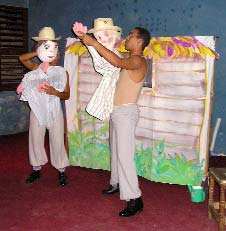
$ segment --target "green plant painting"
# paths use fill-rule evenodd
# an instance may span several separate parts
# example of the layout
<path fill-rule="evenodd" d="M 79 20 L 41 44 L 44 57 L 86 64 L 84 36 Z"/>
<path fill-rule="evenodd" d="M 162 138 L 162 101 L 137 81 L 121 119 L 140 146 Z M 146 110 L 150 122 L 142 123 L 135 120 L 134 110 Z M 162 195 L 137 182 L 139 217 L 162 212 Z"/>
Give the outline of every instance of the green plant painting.
<path fill-rule="evenodd" d="M 137 174 L 152 181 L 174 184 L 189 185 L 201 185 L 204 173 L 203 172 L 204 160 L 199 160 L 199 156 L 196 152 L 196 158 L 188 161 L 185 156 L 182 154 L 175 153 L 174 155 L 169 155 L 164 151 L 165 145 L 165 140 L 158 142 L 154 142 L 153 147 L 144 148 L 142 144 L 136 147 L 135 160 L 137 168 Z M 70 131 L 68 135 L 69 139 L 69 156 L 70 164 L 74 166 L 78 166 L 96 169 L 110 170 L 110 161 L 109 140 L 106 139 L 109 128 L 107 121 L 103 126 L 95 130 L 89 130 L 83 133 L 81 129 Z M 95 125 L 97 120 L 89 115 L 85 112 L 80 112 L 80 117 L 81 115 L 85 118 L 82 124 L 83 128 L 91 124 Z"/>
<path fill-rule="evenodd" d="M 69 160 L 71 165 L 91 168 L 98 169 L 110 170 L 110 155 L 109 144 L 108 140 L 104 139 L 109 129 L 108 122 L 103 126 L 96 130 L 90 130 L 83 132 L 80 130 L 69 131 L 68 135 L 69 143 Z M 84 127 L 91 124 L 95 124 L 97 120 L 93 117 L 89 116 L 87 112 L 80 112 L 79 115 L 85 117 L 85 119 L 82 125 Z"/>
<path fill-rule="evenodd" d="M 154 142 L 153 147 L 148 148 L 144 150 L 142 145 L 138 148 L 136 150 L 135 160 L 137 165 L 137 171 L 139 175 L 150 180 L 158 182 L 162 182 L 174 184 L 191 185 L 201 185 L 203 178 L 204 174 L 203 172 L 204 160 L 200 161 L 198 153 L 196 153 L 196 159 L 191 160 L 187 160 L 183 154 L 176 153 L 172 156 L 164 152 L 165 140 L 158 142 Z"/>

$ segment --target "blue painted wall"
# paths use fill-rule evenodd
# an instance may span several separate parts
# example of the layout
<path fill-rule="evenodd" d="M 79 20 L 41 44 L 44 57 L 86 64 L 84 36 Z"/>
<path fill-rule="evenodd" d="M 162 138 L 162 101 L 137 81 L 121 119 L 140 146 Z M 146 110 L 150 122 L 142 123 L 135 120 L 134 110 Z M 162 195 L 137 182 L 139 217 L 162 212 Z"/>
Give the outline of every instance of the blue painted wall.
<path fill-rule="evenodd" d="M 62 38 L 60 44 L 62 52 L 65 46 L 65 38 L 74 36 L 71 30 L 72 24 L 76 21 L 81 21 L 90 28 L 92 27 L 93 19 L 100 17 L 112 17 L 116 25 L 122 27 L 124 37 L 134 26 L 143 26 L 150 30 L 153 36 L 195 35 L 214 35 L 218 36 L 216 43 L 216 49 L 221 55 L 220 60 L 216 61 L 215 72 L 215 90 L 213 111 L 212 128 L 213 128 L 218 117 L 222 117 L 222 121 L 217 138 L 215 149 L 218 153 L 226 152 L 226 67 L 225 63 L 226 53 L 226 0 L 133 0 L 113 0 L 109 1 L 97 0 L 45 0 L 31 0 L 29 3 L 29 33 L 30 37 L 37 35 L 40 28 L 47 26 L 52 26 L 55 30 L 57 36 L 61 34 Z M 34 44 L 30 41 L 30 48 Z"/>

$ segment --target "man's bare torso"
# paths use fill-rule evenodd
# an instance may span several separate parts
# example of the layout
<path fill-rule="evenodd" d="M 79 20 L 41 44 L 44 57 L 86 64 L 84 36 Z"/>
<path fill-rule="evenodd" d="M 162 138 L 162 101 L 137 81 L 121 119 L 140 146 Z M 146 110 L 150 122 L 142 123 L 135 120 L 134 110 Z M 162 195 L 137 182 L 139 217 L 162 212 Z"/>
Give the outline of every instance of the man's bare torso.
<path fill-rule="evenodd" d="M 119 78 L 117 82 L 116 87 L 114 98 L 114 105 L 116 106 L 124 104 L 136 103 L 139 97 L 147 71 L 147 65 L 145 69 L 146 70 L 141 70 L 137 71 L 133 70 L 127 70 L 123 69 L 121 70 Z M 137 76 L 142 79 L 139 82 L 135 81 L 135 80 Z M 139 76 L 142 75 L 142 78 Z"/>

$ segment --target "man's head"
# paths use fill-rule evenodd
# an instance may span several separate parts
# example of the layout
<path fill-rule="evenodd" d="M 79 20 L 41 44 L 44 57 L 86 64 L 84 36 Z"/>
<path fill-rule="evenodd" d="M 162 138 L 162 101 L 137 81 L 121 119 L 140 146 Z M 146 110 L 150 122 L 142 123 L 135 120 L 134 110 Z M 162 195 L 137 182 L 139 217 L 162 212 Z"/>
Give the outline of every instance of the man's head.
<path fill-rule="evenodd" d="M 100 43 L 104 46 L 111 50 L 113 50 L 114 47 L 116 43 L 120 40 L 121 36 L 121 28 L 113 24 L 113 20 L 110 18 L 98 18 L 94 20 L 94 28 L 89 30 L 88 32 L 91 33 L 93 33 L 94 36 L 97 40 Z"/>
<path fill-rule="evenodd" d="M 150 32 L 143 28 L 139 27 L 135 27 L 126 38 L 126 49 L 129 50 L 133 49 L 135 46 L 135 48 L 139 47 L 143 50 L 149 43 L 151 38 L 150 33 Z"/>

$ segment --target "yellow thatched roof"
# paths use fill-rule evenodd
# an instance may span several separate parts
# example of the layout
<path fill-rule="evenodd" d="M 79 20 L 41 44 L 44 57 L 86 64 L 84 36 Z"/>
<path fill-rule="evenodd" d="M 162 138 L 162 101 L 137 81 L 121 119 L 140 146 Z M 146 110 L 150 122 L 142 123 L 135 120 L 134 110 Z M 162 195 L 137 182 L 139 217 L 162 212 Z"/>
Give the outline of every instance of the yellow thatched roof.
<path fill-rule="evenodd" d="M 200 42 L 196 38 L 189 36 L 179 36 L 175 37 L 152 37 L 149 44 L 145 49 L 143 53 L 145 57 L 150 58 L 154 57 L 158 59 L 159 58 L 169 58 L 190 57 L 202 58 L 204 59 L 207 55 L 213 58 L 215 58 L 219 55 L 214 51 Z M 65 54 L 73 53 L 81 56 L 88 53 L 88 51 L 84 45 L 80 42 L 75 42 L 75 43 L 66 48 Z M 125 39 L 121 39 L 117 46 L 118 51 L 123 52 L 128 52 L 125 48 Z"/>

